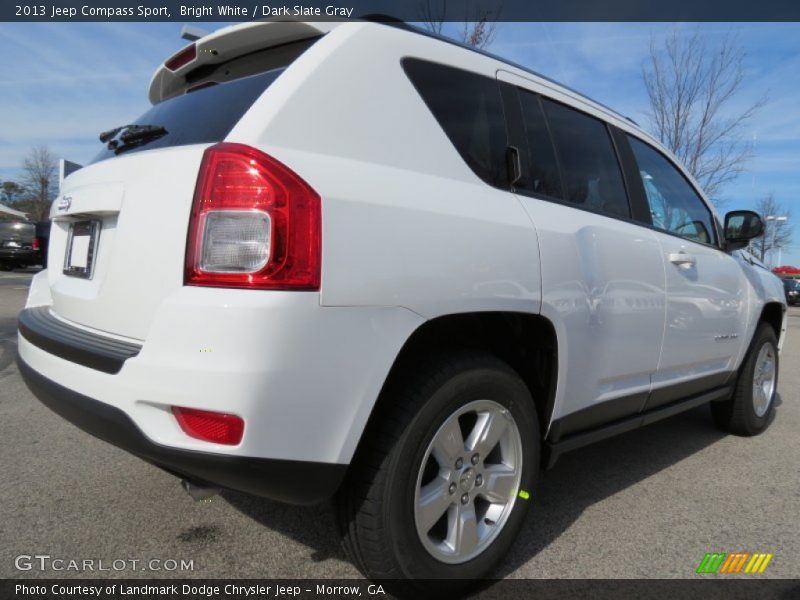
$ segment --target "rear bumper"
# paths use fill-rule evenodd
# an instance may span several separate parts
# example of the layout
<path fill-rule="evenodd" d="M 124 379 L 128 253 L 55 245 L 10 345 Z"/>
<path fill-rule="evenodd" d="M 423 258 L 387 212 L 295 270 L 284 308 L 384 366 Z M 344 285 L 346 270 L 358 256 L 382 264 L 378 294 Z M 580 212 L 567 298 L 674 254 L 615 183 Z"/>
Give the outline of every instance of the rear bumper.
<path fill-rule="evenodd" d="M 209 485 L 235 490 L 294 504 L 311 504 L 322 501 L 335 493 L 345 475 L 347 465 L 339 464 L 257 458 L 195 451 L 175 448 L 158 444 L 148 439 L 125 412 L 113 406 L 93 399 L 63 387 L 40 374 L 18 357 L 19 369 L 27 385 L 38 399 L 49 408 L 87 433 L 121 448 L 142 459 L 179 476 Z"/>
<path fill-rule="evenodd" d="M 302 466 L 329 465 L 342 472 L 351 461 L 375 401 L 400 348 L 424 319 L 401 307 L 321 307 L 318 294 L 215 289 L 184 286 L 163 300 L 155 314 L 145 340 L 135 340 L 92 328 L 60 313 L 51 295 L 46 270 L 33 277 L 26 310 L 21 313 L 18 355 L 32 373 L 53 385 L 44 386 L 49 405 L 62 414 L 54 404 L 62 396 L 85 398 L 101 405 L 88 413 L 117 414 L 115 431 L 132 430 L 145 441 L 130 447 L 127 436 L 107 438 L 104 425 L 84 429 L 174 472 L 209 483 L 275 498 L 288 495 L 268 489 L 280 484 L 247 481 L 265 479 L 270 468 L 281 478 L 289 478 L 288 470 L 312 474 L 305 481 L 312 487 L 316 469 Z M 238 445 L 223 445 L 190 437 L 179 425 L 172 411 L 175 406 L 234 414 L 245 420 L 244 436 Z M 114 308 L 120 323 L 125 320 L 126 306 Z M 320 494 L 309 492 L 307 500 Z"/>
<path fill-rule="evenodd" d="M 68 324 L 54 317 L 47 307 L 25 308 L 18 316 L 18 325 L 20 334 L 34 344 L 52 354 L 73 362 L 110 374 L 118 374 L 126 360 L 137 355 L 141 349 L 141 345 L 101 336 Z"/>

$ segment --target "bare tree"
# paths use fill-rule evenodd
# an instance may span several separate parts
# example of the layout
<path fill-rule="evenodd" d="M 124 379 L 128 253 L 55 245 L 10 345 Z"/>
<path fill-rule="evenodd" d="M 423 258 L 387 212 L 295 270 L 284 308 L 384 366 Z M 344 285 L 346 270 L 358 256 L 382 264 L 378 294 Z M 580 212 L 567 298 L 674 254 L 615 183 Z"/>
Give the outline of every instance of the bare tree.
<path fill-rule="evenodd" d="M 765 231 L 763 235 L 751 242 L 750 251 L 763 262 L 768 254 L 779 248 L 786 248 L 792 244 L 792 226 L 788 223 L 792 213 L 774 198 L 774 194 L 771 193 L 757 201 L 756 210 L 765 220 Z M 787 217 L 783 220 L 778 220 L 774 217 Z"/>
<path fill-rule="evenodd" d="M 489 11 L 476 15 L 476 20 L 463 23 L 461 41 L 465 44 L 474 48 L 484 49 L 491 45 L 494 40 L 496 33 L 497 16 L 493 17 Z"/>
<path fill-rule="evenodd" d="M 46 145 L 33 147 L 23 162 L 23 168 L 22 183 L 28 192 L 27 198 L 16 204 L 20 205 L 24 203 L 26 211 L 37 221 L 47 219 L 51 204 L 57 193 L 57 161 L 55 156 Z"/>
<path fill-rule="evenodd" d="M 419 6 L 420 19 L 424 27 L 430 31 L 437 34 L 441 34 L 446 17 L 447 11 L 447 0 L 425 0 Z"/>
<path fill-rule="evenodd" d="M 500 14 L 500 8 L 491 9 L 477 5 L 471 6 L 465 6 L 461 31 L 458 39 L 463 43 L 474 48 L 484 49 L 490 46 L 495 39 L 497 22 Z M 425 0 L 420 6 L 420 19 L 426 29 L 438 34 L 442 34 L 444 22 L 448 19 L 447 0 Z"/>
<path fill-rule="evenodd" d="M 660 46 L 651 38 L 649 58 L 643 66 L 642 75 L 649 99 L 649 119 L 655 136 L 681 160 L 715 203 L 721 203 L 718 194 L 724 185 L 736 178 L 753 152 L 753 146 L 744 139 L 744 127 L 766 102 L 766 95 L 743 108 L 735 108 L 734 103 L 744 80 L 744 51 L 729 34 L 714 48 L 697 32 L 684 38 L 674 32 Z"/>

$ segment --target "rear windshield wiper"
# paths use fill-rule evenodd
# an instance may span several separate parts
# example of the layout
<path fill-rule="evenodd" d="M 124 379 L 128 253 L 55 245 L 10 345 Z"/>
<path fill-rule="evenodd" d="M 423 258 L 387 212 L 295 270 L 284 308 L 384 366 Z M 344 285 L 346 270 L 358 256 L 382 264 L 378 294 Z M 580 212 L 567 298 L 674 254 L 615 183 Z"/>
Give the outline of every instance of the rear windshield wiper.
<path fill-rule="evenodd" d="M 118 127 L 100 134 L 99 139 L 102 143 L 106 143 L 108 148 L 118 153 L 127 148 L 137 146 L 162 137 L 169 132 L 161 125 L 144 125 L 130 124 Z"/>

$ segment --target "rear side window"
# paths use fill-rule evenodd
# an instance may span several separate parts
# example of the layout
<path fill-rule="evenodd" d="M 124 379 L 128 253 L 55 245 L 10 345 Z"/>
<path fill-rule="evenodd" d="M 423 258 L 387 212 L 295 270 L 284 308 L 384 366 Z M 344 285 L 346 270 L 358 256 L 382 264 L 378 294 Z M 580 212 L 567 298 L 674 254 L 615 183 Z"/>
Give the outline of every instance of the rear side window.
<path fill-rule="evenodd" d="M 508 188 L 508 178 L 506 158 L 507 138 L 499 88 L 495 79 L 439 64 L 407 57 L 402 62 L 404 70 L 419 94 L 461 156 L 478 177 L 495 187 Z"/>
<path fill-rule="evenodd" d="M 530 155 L 529 179 L 525 184 L 526 189 L 537 194 L 558 198 L 562 198 L 562 189 L 558 166 L 550 137 L 538 95 L 519 88 L 519 98 Z"/>
<path fill-rule="evenodd" d="M 619 163 L 607 127 L 602 121 L 553 101 L 542 98 L 542 104 L 549 123 L 553 140 L 561 167 L 564 190 L 564 202 L 617 217 L 630 217 L 630 209 Z"/>
<path fill-rule="evenodd" d="M 95 162 L 123 154 L 152 149 L 194 144 L 221 142 L 255 101 L 278 77 L 285 69 L 281 68 L 221 84 L 211 86 L 168 99 L 153 106 L 132 123 L 139 125 L 161 126 L 168 132 L 164 135 L 140 145 L 123 146 L 115 151 L 106 147 L 94 158 Z"/>
<path fill-rule="evenodd" d="M 712 215 L 704 202 L 680 172 L 659 152 L 647 144 L 633 137 L 628 136 L 632 151 L 635 157 L 651 212 L 652 222 L 655 227 L 681 236 L 693 241 L 707 244 L 714 243 L 715 239 Z"/>

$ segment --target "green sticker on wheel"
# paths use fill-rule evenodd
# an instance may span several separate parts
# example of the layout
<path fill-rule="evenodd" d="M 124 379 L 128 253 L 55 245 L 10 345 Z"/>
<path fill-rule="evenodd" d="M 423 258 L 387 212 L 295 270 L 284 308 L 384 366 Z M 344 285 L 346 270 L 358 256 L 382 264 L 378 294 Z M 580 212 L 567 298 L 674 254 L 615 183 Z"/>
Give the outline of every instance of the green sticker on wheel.
<path fill-rule="evenodd" d="M 519 494 L 519 497 L 525 500 L 528 500 L 530 497 L 530 493 L 524 490 L 520 490 L 518 496 Z"/>

